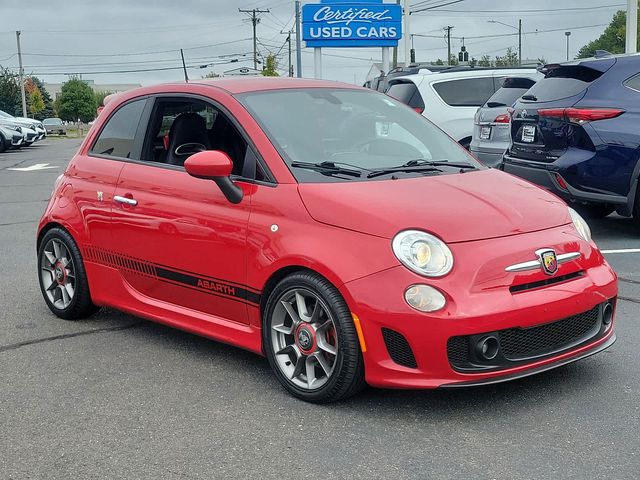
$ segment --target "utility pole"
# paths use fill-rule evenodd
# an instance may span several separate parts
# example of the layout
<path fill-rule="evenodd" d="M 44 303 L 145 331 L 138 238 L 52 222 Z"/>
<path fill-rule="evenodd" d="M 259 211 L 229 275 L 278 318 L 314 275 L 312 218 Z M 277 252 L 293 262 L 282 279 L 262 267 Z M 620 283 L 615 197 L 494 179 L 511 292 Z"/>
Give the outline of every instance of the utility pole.
<path fill-rule="evenodd" d="M 415 62 L 415 52 L 413 48 L 413 36 L 410 32 L 410 0 L 404 0 L 404 30 L 403 34 L 404 38 L 405 56 L 405 66 L 407 66 L 411 63 Z M 408 47 L 411 42 L 411 48 Z"/>
<path fill-rule="evenodd" d="M 279 33 L 283 34 L 287 34 L 288 54 L 288 74 L 289 78 L 294 76 L 293 72 L 292 57 L 292 51 L 291 36 L 293 32 L 293 30 L 288 30 L 290 31 L 282 31 Z"/>
<path fill-rule="evenodd" d="M 625 53 L 637 53 L 637 39 L 638 17 L 638 6 L 636 0 L 627 0 L 626 25 L 626 44 Z"/>
<path fill-rule="evenodd" d="M 271 11 L 268 9 L 263 10 L 254 8 L 249 10 L 247 9 L 237 9 L 242 13 L 248 13 L 253 26 L 253 39 L 254 61 L 254 69 L 257 69 L 257 30 L 257 25 L 260 21 L 259 14 L 264 13 L 268 13 Z"/>
<path fill-rule="evenodd" d="M 181 47 L 180 51 L 183 69 L 185 79 L 185 83 L 188 83 L 189 81 L 186 67 L 183 50 Z"/>
<path fill-rule="evenodd" d="M 395 69 L 397 67 L 398 59 L 398 45 L 396 44 L 393 48 L 392 67 Z M 396 0 L 396 4 L 399 5 L 401 4 L 401 0 Z"/>
<path fill-rule="evenodd" d="M 451 30 L 455 27 L 449 26 L 446 27 L 447 33 L 447 49 L 448 53 L 447 60 L 447 65 L 451 66 Z"/>
<path fill-rule="evenodd" d="M 17 50 L 19 63 L 19 78 L 21 93 L 23 117 L 27 117 L 27 113 L 26 98 L 24 80 L 24 75 L 22 57 L 21 50 L 20 37 L 21 31 L 16 31 L 17 46 Z"/>
<path fill-rule="evenodd" d="M 518 44 L 518 65 L 522 67 L 522 19 L 519 19 L 518 24 L 518 39 L 519 43 Z"/>
<path fill-rule="evenodd" d="M 296 75 L 298 78 L 302 78 L 302 59 L 301 34 L 300 30 L 301 26 L 300 0 L 295 0 L 295 12 L 296 34 Z"/>

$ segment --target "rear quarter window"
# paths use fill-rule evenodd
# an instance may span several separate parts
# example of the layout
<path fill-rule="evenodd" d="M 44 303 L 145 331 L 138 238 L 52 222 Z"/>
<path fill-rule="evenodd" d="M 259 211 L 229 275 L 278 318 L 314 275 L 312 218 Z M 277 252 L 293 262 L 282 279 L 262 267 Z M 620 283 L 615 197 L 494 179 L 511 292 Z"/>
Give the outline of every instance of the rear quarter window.
<path fill-rule="evenodd" d="M 403 103 L 415 109 L 424 109 L 425 105 L 417 87 L 413 82 L 399 82 L 391 85 L 386 93 L 390 96 Z"/>
<path fill-rule="evenodd" d="M 132 154 L 134 146 L 136 134 L 147 99 L 141 99 L 126 104 L 121 107 L 109 118 L 92 147 L 90 153 L 121 158 L 132 158 Z"/>
<path fill-rule="evenodd" d="M 640 92 L 640 74 L 637 75 L 629 79 L 624 82 L 624 85 L 629 88 L 637 91 Z"/>
<path fill-rule="evenodd" d="M 584 91 L 588 86 L 602 75 L 602 72 L 583 66 L 565 66 L 551 70 L 546 77 L 538 82 L 529 90 L 528 95 L 532 95 L 538 102 L 545 102 L 558 100 L 570 97 L 578 94 Z"/>
<path fill-rule="evenodd" d="M 473 78 L 444 81 L 432 84 L 434 89 L 444 102 L 451 106 L 482 106 L 495 92 L 494 82 L 492 77 L 481 77 L 479 78 Z"/>

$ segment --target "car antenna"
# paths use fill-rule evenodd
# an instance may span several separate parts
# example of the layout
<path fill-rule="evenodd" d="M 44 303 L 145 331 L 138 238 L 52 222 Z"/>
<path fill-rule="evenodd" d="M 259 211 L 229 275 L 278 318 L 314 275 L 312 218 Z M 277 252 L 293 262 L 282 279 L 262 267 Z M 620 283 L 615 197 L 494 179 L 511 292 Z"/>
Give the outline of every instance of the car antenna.
<path fill-rule="evenodd" d="M 180 50 L 182 62 L 183 69 L 184 73 L 185 81 L 187 83 L 189 83 L 189 81 L 186 67 L 185 62 L 183 51 L 182 47 Z"/>

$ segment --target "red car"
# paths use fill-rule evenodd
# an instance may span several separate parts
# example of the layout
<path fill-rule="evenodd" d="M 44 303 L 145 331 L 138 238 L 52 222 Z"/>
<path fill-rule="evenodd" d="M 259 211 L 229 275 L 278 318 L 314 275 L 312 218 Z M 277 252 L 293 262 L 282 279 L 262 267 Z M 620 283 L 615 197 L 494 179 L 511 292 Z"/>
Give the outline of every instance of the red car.
<path fill-rule="evenodd" d="M 400 102 L 371 90 L 324 81 L 258 78 L 205 81 L 145 87 L 111 98 L 57 184 L 37 231 L 39 278 L 45 302 L 58 317 L 71 320 L 86 317 L 105 305 L 265 355 L 279 380 L 291 394 L 314 403 L 347 398 L 366 383 L 377 387 L 427 388 L 481 385 L 527 376 L 572 362 L 605 349 L 615 341 L 613 322 L 617 291 L 617 277 L 591 239 L 588 224 L 557 197 L 525 181 L 481 165 L 440 130 Z"/>

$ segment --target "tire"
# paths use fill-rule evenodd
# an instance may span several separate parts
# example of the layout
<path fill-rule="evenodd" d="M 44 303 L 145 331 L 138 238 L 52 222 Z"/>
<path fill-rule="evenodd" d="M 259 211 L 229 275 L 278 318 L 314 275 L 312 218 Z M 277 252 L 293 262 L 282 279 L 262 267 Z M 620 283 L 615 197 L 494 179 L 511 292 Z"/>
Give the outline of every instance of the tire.
<path fill-rule="evenodd" d="M 100 309 L 92 303 L 88 282 L 81 254 L 74 240 L 67 231 L 56 227 L 46 232 L 40 243 L 38 251 L 38 276 L 40 288 L 47 306 L 58 317 L 67 320 L 76 320 L 86 318 Z"/>
<path fill-rule="evenodd" d="M 640 189 L 637 189 L 636 194 L 633 210 L 632 214 L 633 222 L 639 229 L 640 227 Z"/>
<path fill-rule="evenodd" d="M 2 134 L 0 134 L 0 153 L 2 153 L 7 149 L 6 145 L 6 141 Z"/>
<path fill-rule="evenodd" d="M 263 315 L 263 346 L 270 365 L 279 381 L 290 394 L 305 401 L 313 403 L 329 403 L 350 397 L 364 388 L 364 364 L 355 327 L 348 306 L 336 288 L 324 278 L 313 272 L 297 272 L 283 279 L 270 293 Z"/>
<path fill-rule="evenodd" d="M 586 218 L 595 219 L 604 218 L 611 214 L 615 209 L 615 207 L 607 204 L 577 204 L 573 206 L 580 214 Z"/>

